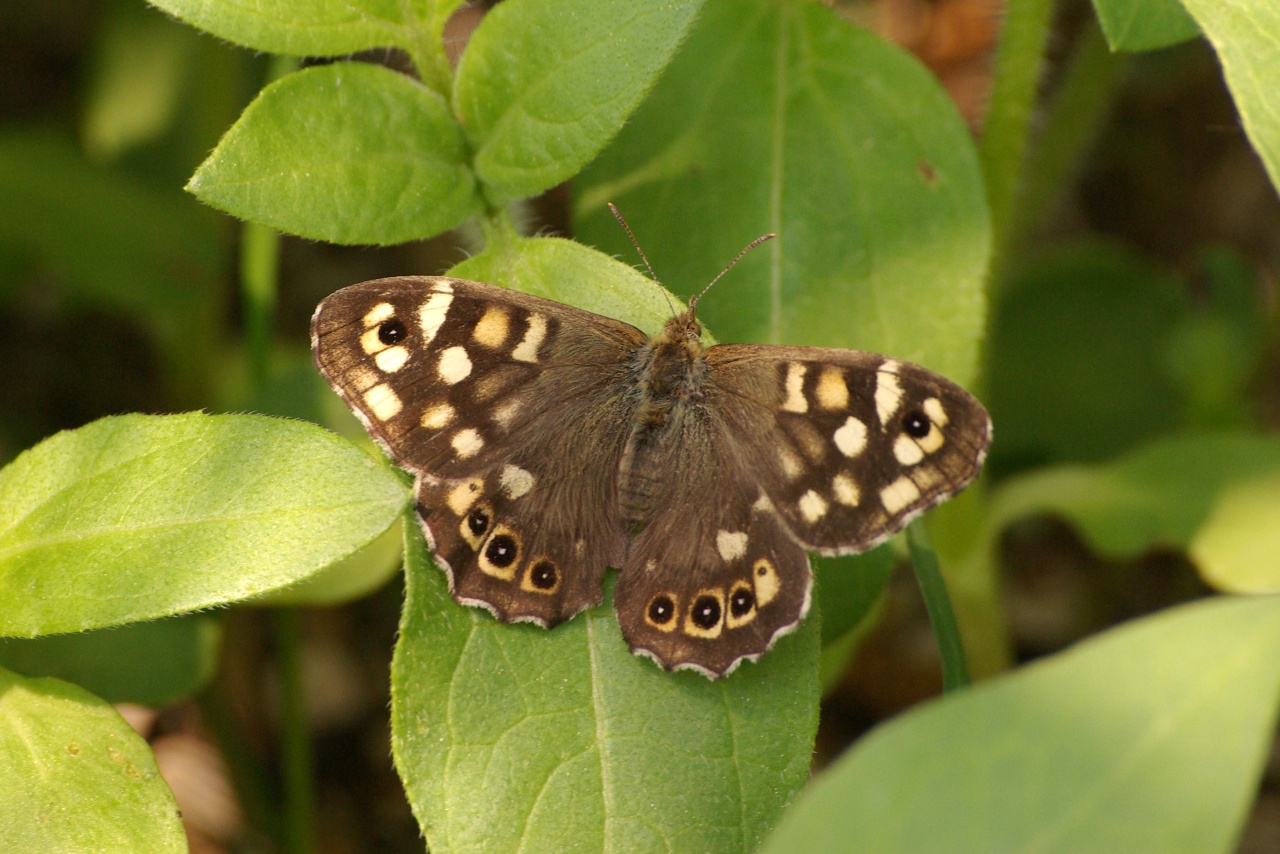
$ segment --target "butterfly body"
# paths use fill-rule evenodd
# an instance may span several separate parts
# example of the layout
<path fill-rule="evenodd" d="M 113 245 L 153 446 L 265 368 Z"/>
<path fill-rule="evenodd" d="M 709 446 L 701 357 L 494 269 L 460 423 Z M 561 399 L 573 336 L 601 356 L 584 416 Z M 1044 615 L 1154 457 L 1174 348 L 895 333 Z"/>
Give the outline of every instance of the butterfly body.
<path fill-rule="evenodd" d="M 425 534 L 458 602 L 485 607 L 500 619 L 552 626 L 601 601 L 604 573 L 611 565 L 620 571 L 613 601 L 628 645 L 666 668 L 691 668 L 714 678 L 761 654 L 802 620 L 809 606 L 811 579 L 806 550 L 835 554 L 867 550 L 967 484 L 979 470 L 991 432 L 986 412 L 966 391 L 924 368 L 875 354 L 833 349 L 726 344 L 704 347 L 693 308 L 673 316 L 654 337 L 620 321 L 487 284 L 443 277 L 403 277 L 351 285 L 323 301 L 313 319 L 313 353 L 321 371 L 396 463 L 416 475 L 417 511 Z"/>

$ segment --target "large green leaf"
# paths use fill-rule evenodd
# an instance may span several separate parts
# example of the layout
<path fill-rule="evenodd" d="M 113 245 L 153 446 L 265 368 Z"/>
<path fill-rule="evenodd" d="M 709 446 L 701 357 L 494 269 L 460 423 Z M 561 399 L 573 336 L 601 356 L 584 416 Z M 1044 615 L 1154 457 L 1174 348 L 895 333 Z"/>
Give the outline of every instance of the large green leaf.
<path fill-rule="evenodd" d="M 0 638 L 0 665 L 30 677 L 50 676 L 78 684 L 111 703 L 132 702 L 161 708 L 196 692 L 214 675 L 221 634 L 218 620 L 209 615 L 198 614 L 86 632 L 30 638 Z"/>
<path fill-rule="evenodd" d="M 158 771 L 152 753 L 141 737 L 104 701 L 74 685 L 50 678 L 24 679 L 0 667 L 0 849 L 9 854 L 46 854 L 50 852 L 104 852 L 109 851 L 186 852 L 188 847 L 175 801 Z"/>
<path fill-rule="evenodd" d="M 1000 436 L 993 449 L 993 462 L 1021 464 L 1063 460 L 1098 460 L 1117 454 L 1177 427 L 1184 409 L 1166 362 L 1166 353 L 1185 311 L 1177 281 L 1136 254 L 1114 245 L 1092 243 L 1062 248 L 1028 263 L 1011 278 L 991 333 L 989 395 L 990 410 Z"/>
<path fill-rule="evenodd" d="M 74 631 L 160 617 L 239 600 L 296 583 L 355 551 L 389 526 L 408 499 L 399 475 L 347 442 L 311 424 L 262 417 L 187 415 L 171 416 L 120 415 L 56 435 L 20 456 L 0 473 L 0 635 L 26 636 Z"/>
<path fill-rule="evenodd" d="M 1274 733 L 1280 678 L 1280 597 L 1205 601 L 1140 621 L 1085 642 L 1067 652 L 918 709 L 872 732 L 809 789 L 763 849 L 767 852 L 830 851 L 909 852 L 1019 852 L 1152 851 L 1215 854 L 1232 849 L 1246 815 Z"/>
<path fill-rule="evenodd" d="M 430 565 L 422 538 L 412 529 L 406 540 L 407 596 L 392 672 L 393 756 L 432 852 L 483 851 L 745 851 L 753 849 L 806 779 L 817 713 L 817 647 L 820 629 L 812 616 L 797 634 L 784 638 L 758 665 L 746 664 L 729 677 L 714 683 L 691 673 L 669 674 L 628 653 L 609 602 L 549 631 L 527 625 L 502 625 L 480 611 L 462 608 L 449 598 L 443 574 Z"/>
<path fill-rule="evenodd" d="M 454 227 L 481 209 L 461 132 L 442 97 L 406 76 L 368 63 L 344 62 L 310 68 L 284 77 L 263 90 L 193 176 L 187 188 L 204 201 L 238 217 L 310 238 L 350 244 L 391 244 L 429 237 Z"/>
<path fill-rule="evenodd" d="M 828 9 L 812 3 L 741 0 L 711 3 L 681 51 L 647 100 L 609 148 L 576 180 L 575 226 L 586 241 L 631 258 L 635 254 L 603 203 L 616 201 L 661 273 L 669 271 L 677 292 L 689 293 L 705 284 L 751 239 L 768 230 L 780 235 L 747 257 L 699 306 L 721 340 L 858 347 L 921 362 L 963 383 L 973 377 L 985 310 L 982 283 L 991 238 L 983 187 L 973 143 L 954 106 L 930 73 L 908 54 L 845 22 Z"/>
<path fill-rule="evenodd" d="M 1280 90 L 1280 5 L 1271 0 L 1182 0 L 1183 4 L 1202 29 L 1217 53 L 1224 68 L 1226 81 L 1249 140 L 1261 158 L 1274 187 L 1280 187 L 1280 111 L 1276 107 L 1276 92 Z"/>
<path fill-rule="evenodd" d="M 1199 33 L 1198 27 L 1179 0 L 1093 0 L 1105 36 L 1112 50 L 1137 51 L 1166 47 L 1196 37 Z"/>
<path fill-rule="evenodd" d="M 493 206 L 538 193 L 570 178 L 608 143 L 653 84 L 687 32 L 702 0 L 561 0 L 553 4 L 533 0 L 509 0 L 490 11 L 472 37 L 458 69 L 454 93 L 455 106 L 475 151 L 474 167 Z"/>
<path fill-rule="evenodd" d="M 1206 581 L 1220 590 L 1253 593 L 1280 593 L 1280 460 L 1267 473 L 1242 477 L 1226 485 L 1218 494 L 1211 511 L 1190 541 L 1188 551 Z M 1268 466 L 1259 466 L 1259 472 L 1265 471 Z"/>

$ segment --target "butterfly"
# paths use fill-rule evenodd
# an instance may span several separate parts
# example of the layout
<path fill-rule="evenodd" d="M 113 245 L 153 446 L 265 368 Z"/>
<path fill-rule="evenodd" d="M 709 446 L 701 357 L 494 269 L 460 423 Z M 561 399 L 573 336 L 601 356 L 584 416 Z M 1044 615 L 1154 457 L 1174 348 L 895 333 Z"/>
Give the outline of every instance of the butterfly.
<path fill-rule="evenodd" d="M 619 568 L 613 603 L 629 649 L 669 669 L 690 669 L 716 679 L 759 657 L 803 620 L 811 603 L 812 577 L 806 551 L 829 555 L 862 552 L 884 541 L 925 510 L 954 495 L 977 476 L 990 439 L 991 423 L 983 405 L 959 386 L 919 365 L 876 354 L 839 349 L 743 344 L 704 346 L 694 298 L 653 337 L 621 321 L 495 285 L 449 277 L 411 276 L 368 281 L 339 290 L 320 303 L 311 322 L 315 365 L 394 462 L 416 476 L 416 512 L 433 555 L 458 603 L 486 608 L 498 619 L 552 627 L 601 602 L 606 568 Z"/>

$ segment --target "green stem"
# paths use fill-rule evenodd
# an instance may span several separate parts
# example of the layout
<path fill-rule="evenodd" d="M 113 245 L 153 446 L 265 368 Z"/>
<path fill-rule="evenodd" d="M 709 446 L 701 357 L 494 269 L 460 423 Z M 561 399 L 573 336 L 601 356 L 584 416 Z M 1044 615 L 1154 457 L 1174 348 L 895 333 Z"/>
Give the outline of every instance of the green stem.
<path fill-rule="evenodd" d="M 447 16 L 441 18 L 433 17 L 406 32 L 401 42 L 423 85 L 435 92 L 448 102 L 451 96 L 453 72 L 444 49 L 443 30 L 447 20 Z"/>
<path fill-rule="evenodd" d="M 1058 196 L 1093 140 L 1110 104 L 1116 83 L 1125 64 L 1124 57 L 1111 53 L 1096 18 L 1091 17 L 1074 46 L 1061 82 L 1049 107 L 1035 148 L 1026 165 L 1026 174 L 1018 214 L 1009 228 L 1009 241 L 1015 244 L 1035 227 Z"/>
<path fill-rule="evenodd" d="M 1043 56 L 1053 12 L 1053 0 L 1016 0 L 1005 6 L 1004 24 L 995 62 L 990 104 L 980 145 L 980 156 L 986 181 L 993 236 L 990 281 L 998 286 L 1008 252 L 1011 220 L 1022 178 L 1043 63 Z"/>
<path fill-rule="evenodd" d="M 283 699 L 282 734 L 282 756 L 284 789 L 282 849 L 289 854 L 304 854 L 312 849 L 313 818 L 313 764 L 309 736 L 301 660 L 301 622 L 297 608 L 280 608 L 275 613 L 275 632 L 277 657 L 280 669 Z"/>
<path fill-rule="evenodd" d="M 907 527 L 907 541 L 913 567 L 941 653 L 944 691 L 949 692 L 971 684 L 962 642 L 948 593 L 940 571 L 938 561 L 922 522 L 918 521 Z"/>
<path fill-rule="evenodd" d="M 241 235 L 240 274 L 244 307 L 244 323 L 250 373 L 254 387 L 260 387 L 269 375 L 278 285 L 279 234 L 266 226 L 245 222 Z"/>

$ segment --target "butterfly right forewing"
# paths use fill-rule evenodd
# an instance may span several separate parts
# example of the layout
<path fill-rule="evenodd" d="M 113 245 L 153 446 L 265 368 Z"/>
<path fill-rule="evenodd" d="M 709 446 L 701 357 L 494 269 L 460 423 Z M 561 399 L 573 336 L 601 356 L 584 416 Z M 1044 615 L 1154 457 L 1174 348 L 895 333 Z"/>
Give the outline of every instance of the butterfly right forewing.
<path fill-rule="evenodd" d="M 864 551 L 886 540 L 918 515 L 961 490 L 979 473 L 990 437 L 990 419 L 981 404 L 958 385 L 918 365 L 872 353 L 816 348 L 722 344 L 707 351 L 717 403 L 743 453 L 752 456 L 761 490 L 797 540 L 806 547 L 828 555 Z"/>

